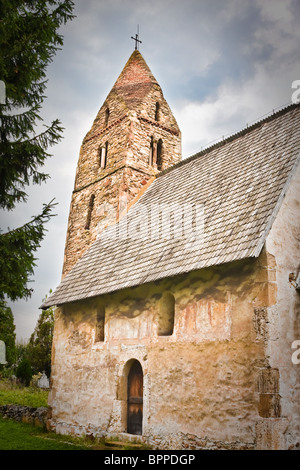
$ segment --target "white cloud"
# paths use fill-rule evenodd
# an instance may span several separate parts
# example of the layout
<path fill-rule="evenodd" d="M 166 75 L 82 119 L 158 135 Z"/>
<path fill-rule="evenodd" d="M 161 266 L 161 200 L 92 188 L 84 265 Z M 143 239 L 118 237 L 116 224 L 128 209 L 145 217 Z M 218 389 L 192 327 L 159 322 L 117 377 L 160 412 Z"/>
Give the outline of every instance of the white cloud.
<path fill-rule="evenodd" d="M 224 136 L 228 136 L 258 120 L 275 109 L 291 102 L 292 91 L 291 86 L 295 71 L 291 70 L 285 77 L 279 74 L 270 75 L 261 65 L 255 67 L 255 75 L 242 83 L 238 84 L 232 81 L 224 82 L 218 89 L 215 97 L 201 102 L 189 102 L 179 108 L 175 109 L 175 114 L 182 133 L 183 145 L 183 156 L 186 157 L 219 140 Z"/>

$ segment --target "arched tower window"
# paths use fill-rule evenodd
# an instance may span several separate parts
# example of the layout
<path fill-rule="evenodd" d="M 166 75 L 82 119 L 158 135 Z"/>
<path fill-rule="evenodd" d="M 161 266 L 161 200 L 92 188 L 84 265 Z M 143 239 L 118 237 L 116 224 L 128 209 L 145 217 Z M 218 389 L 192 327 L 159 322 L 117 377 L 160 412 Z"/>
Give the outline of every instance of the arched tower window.
<path fill-rule="evenodd" d="M 158 170 L 162 170 L 162 156 L 163 144 L 162 139 L 160 139 L 157 144 L 157 155 L 156 159 L 157 167 Z"/>
<path fill-rule="evenodd" d="M 156 102 L 155 115 L 155 120 L 158 121 L 160 116 L 160 106 L 159 102 Z"/>
<path fill-rule="evenodd" d="M 109 108 L 107 108 L 105 114 L 105 127 L 107 127 L 109 120 L 110 112 Z"/>
<path fill-rule="evenodd" d="M 95 195 L 91 195 L 89 202 L 88 208 L 88 212 L 86 222 L 85 229 L 88 230 L 90 229 L 91 220 L 92 218 L 92 214 L 94 206 Z"/>
<path fill-rule="evenodd" d="M 163 295 L 159 302 L 158 323 L 158 336 L 172 336 L 174 327 L 175 307 L 175 298 L 171 293 L 167 292 L 163 294 Z"/>

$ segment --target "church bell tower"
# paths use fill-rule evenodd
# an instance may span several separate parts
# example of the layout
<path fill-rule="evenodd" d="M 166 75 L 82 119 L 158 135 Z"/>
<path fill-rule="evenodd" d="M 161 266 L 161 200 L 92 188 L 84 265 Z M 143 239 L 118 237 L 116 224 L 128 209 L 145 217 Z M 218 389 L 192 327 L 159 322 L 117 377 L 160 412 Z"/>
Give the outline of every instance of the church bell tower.
<path fill-rule="evenodd" d="M 181 134 L 176 121 L 164 97 L 160 86 L 137 48 L 132 54 L 97 115 L 91 129 L 84 138 L 80 151 L 70 209 L 64 257 L 63 277 L 68 273 L 106 226 L 115 223 L 124 206 L 136 198 L 146 185 L 162 171 L 176 164 L 181 158 Z M 109 211 L 110 217 L 105 209 L 114 209 Z M 113 221 L 110 214 L 115 214 Z"/>

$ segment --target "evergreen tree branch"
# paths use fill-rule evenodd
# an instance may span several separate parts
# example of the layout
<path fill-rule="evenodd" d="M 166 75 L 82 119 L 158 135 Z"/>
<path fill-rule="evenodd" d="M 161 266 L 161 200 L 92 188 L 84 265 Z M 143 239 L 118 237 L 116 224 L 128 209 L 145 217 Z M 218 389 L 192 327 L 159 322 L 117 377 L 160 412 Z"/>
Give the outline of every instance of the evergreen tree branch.
<path fill-rule="evenodd" d="M 47 230 L 43 225 L 53 217 L 52 210 L 56 204 L 53 199 L 50 203 L 44 204 L 42 212 L 21 227 L 9 231 L 5 233 L 0 234 L 0 301 L 4 300 L 5 296 L 9 297 L 12 301 L 22 298 L 26 298 L 30 297 L 33 289 L 29 289 L 27 285 L 30 281 L 30 277 L 34 272 L 35 263 L 36 259 L 33 254 L 39 247 Z M 18 272 L 18 276 L 14 275 Z"/>
<path fill-rule="evenodd" d="M 47 179 L 48 175 L 40 171 L 49 155 L 48 148 L 61 141 L 63 128 L 57 119 L 41 133 L 36 133 L 36 125 L 41 122 L 40 112 L 47 84 L 46 73 L 47 67 L 53 60 L 56 53 L 63 45 L 63 38 L 58 29 L 68 21 L 73 19 L 74 2 L 70 0 L 0 0 L 0 79 L 6 84 L 6 104 L 0 104 L 0 208 L 11 210 L 19 202 L 27 200 L 26 187 L 32 183 L 39 184 Z M 34 270 L 36 258 L 34 254 L 39 247 L 46 231 L 44 224 L 52 217 L 53 201 L 43 207 L 42 213 L 31 220 L 22 227 L 0 234 L 0 302 L 7 296 L 12 300 L 29 297 L 33 291 L 27 285 Z"/>

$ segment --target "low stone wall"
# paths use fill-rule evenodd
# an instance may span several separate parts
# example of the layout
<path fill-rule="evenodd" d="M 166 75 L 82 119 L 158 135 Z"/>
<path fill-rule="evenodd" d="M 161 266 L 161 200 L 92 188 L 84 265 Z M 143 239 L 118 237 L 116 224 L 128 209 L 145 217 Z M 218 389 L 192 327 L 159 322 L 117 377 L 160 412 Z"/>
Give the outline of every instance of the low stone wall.
<path fill-rule="evenodd" d="M 28 423 L 37 426 L 42 427 L 46 427 L 46 425 L 48 414 L 48 408 L 44 407 L 35 408 L 26 406 L 14 405 L 4 405 L 0 407 L 0 414 L 5 418 L 10 418 L 16 421 Z"/>

